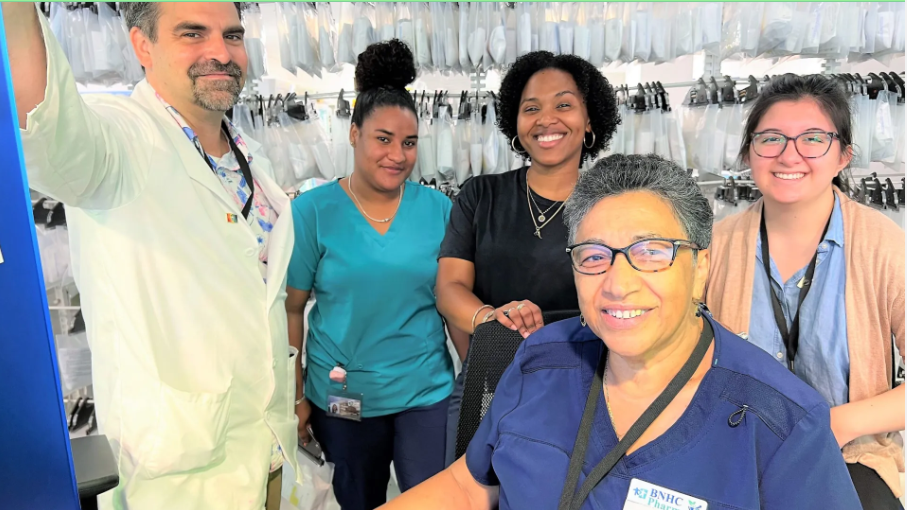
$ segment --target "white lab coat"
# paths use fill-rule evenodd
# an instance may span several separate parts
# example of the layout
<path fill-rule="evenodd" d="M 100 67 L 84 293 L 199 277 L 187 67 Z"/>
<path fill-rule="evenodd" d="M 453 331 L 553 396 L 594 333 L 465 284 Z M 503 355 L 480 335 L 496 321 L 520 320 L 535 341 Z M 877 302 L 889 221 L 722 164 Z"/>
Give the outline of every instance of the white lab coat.
<path fill-rule="evenodd" d="M 44 101 L 28 116 L 27 129 L 20 130 L 30 187 L 66 203 L 75 278 L 80 291 L 92 355 L 94 391 L 100 433 L 108 436 L 119 467 L 120 485 L 101 499 L 105 507 L 133 510 L 263 509 L 273 436 L 277 437 L 296 473 L 295 352 L 288 343 L 284 285 L 294 239 L 289 199 L 273 180 L 273 171 L 260 145 L 244 136 L 254 159 L 250 168 L 279 216 L 270 235 L 267 286 L 261 278 L 256 237 L 245 223 L 228 223 L 227 213 L 240 215 L 240 210 L 146 82 L 139 83 L 131 97 L 104 95 L 79 96 L 68 62 L 41 15 L 48 60 L 48 84 Z"/>

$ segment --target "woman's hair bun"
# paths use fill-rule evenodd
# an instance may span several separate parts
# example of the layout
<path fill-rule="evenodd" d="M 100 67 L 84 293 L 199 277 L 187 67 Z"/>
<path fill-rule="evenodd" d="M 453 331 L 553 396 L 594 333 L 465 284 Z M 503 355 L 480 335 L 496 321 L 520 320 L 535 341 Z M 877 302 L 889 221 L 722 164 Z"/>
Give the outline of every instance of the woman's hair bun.
<path fill-rule="evenodd" d="M 404 89 L 415 80 L 416 72 L 413 54 L 409 47 L 397 38 L 388 41 L 371 44 L 359 55 L 355 71 L 355 87 L 357 92 L 361 93 L 368 90 L 382 88 Z"/>

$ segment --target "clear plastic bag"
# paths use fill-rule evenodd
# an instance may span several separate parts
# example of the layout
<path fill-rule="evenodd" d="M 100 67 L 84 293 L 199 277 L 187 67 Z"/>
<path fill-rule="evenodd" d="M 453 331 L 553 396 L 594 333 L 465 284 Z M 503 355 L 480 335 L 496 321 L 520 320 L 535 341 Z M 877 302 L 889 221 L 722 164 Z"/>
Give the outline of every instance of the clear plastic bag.
<path fill-rule="evenodd" d="M 758 56 L 759 52 L 759 44 L 762 31 L 762 24 L 765 2 L 754 2 L 756 3 L 741 4 L 743 11 L 741 26 L 741 50 L 745 58 L 754 58 Z"/>
<path fill-rule="evenodd" d="M 355 65 L 358 54 L 354 52 L 354 27 L 355 21 L 354 8 L 354 4 L 350 2 L 341 2 L 340 9 L 339 29 L 337 35 L 337 44 L 336 48 L 337 60 L 339 64 L 348 64 Z"/>
<path fill-rule="evenodd" d="M 298 2 L 297 33 L 296 41 L 298 45 L 297 52 L 298 61 L 296 66 L 312 76 L 321 77 L 321 72 L 323 68 L 322 59 L 320 55 L 321 49 L 321 44 L 317 37 L 320 32 L 318 13 L 312 3 Z M 327 40 L 327 47 L 333 52 L 332 41 Z M 329 59 L 333 61 L 333 53 L 331 53 Z M 293 39 L 293 33 L 291 28 L 291 43 Z"/>
<path fill-rule="evenodd" d="M 484 125 L 485 131 L 483 137 L 483 174 L 495 173 L 499 162 L 500 139 L 497 135 L 496 115 L 495 108 L 494 99 L 488 99 Z"/>
<path fill-rule="evenodd" d="M 486 25 L 481 10 L 481 5 L 477 2 L 469 2 L 469 15 L 468 46 L 468 53 L 470 65 L 470 70 L 475 69 L 481 69 L 482 62 L 485 52 L 485 48 L 487 41 Z"/>
<path fill-rule="evenodd" d="M 898 53 L 905 53 L 905 25 L 907 25 L 905 21 L 905 5 L 901 3 L 892 4 L 895 13 L 894 22 L 894 29 L 892 39 L 892 51 Z"/>
<path fill-rule="evenodd" d="M 807 4 L 798 4 L 798 8 L 804 5 L 806 14 L 806 27 L 802 43 L 798 53 L 802 55 L 818 55 L 823 25 L 823 4 L 819 3 L 809 3 Z"/>
<path fill-rule="evenodd" d="M 337 59 L 338 37 L 330 3 L 324 2 L 316 3 L 318 33 L 319 53 L 321 66 L 328 72 L 339 72 L 342 68 Z"/>
<path fill-rule="evenodd" d="M 517 56 L 522 56 L 532 51 L 532 35 L 533 31 L 532 22 L 532 4 L 525 2 L 518 2 L 515 7 L 517 19 Z"/>
<path fill-rule="evenodd" d="M 839 27 L 842 25 L 839 19 L 840 13 L 840 4 L 835 2 L 823 2 L 820 7 L 822 23 L 821 24 L 819 42 L 819 54 L 824 57 L 829 58 L 840 58 L 846 55 L 842 50 L 842 42 L 844 38 L 843 34 L 839 33 Z"/>
<path fill-rule="evenodd" d="M 488 69 L 495 67 L 500 68 L 504 63 L 506 56 L 507 49 L 506 34 L 506 29 L 500 8 L 504 4 L 493 2 L 482 2 L 487 29 L 488 39 L 485 49 L 485 68 Z"/>
<path fill-rule="evenodd" d="M 674 52 L 676 57 L 692 54 L 694 50 L 693 17 L 693 12 L 685 5 L 674 5 L 675 21 L 673 29 L 674 41 Z"/>
<path fill-rule="evenodd" d="M 622 14 L 623 32 L 623 39 L 621 44 L 620 61 L 627 63 L 632 62 L 635 57 L 635 50 L 637 33 L 636 12 L 636 3 L 631 2 L 621 4 L 623 8 Z"/>
<path fill-rule="evenodd" d="M 413 13 L 415 40 L 416 47 L 415 60 L 418 68 L 426 72 L 430 72 L 434 70 L 432 54 L 432 44 L 433 24 L 431 18 L 431 13 L 427 3 L 423 2 L 415 2 L 413 5 Z"/>
<path fill-rule="evenodd" d="M 395 16 L 396 26 L 396 38 L 407 44 L 415 57 L 417 49 L 414 22 L 414 17 L 412 8 L 413 4 L 406 2 L 396 2 Z"/>
<path fill-rule="evenodd" d="M 435 155 L 437 172 L 442 180 L 449 182 L 456 179 L 456 172 L 454 156 L 456 150 L 454 136 L 454 126 L 449 107 L 442 105 L 439 109 L 438 117 L 433 124 L 433 138 L 435 141 Z"/>
<path fill-rule="evenodd" d="M 472 175 L 470 163 L 471 161 L 471 155 L 470 150 L 472 137 L 472 123 L 470 117 L 458 118 L 455 127 L 456 158 L 455 162 L 456 182 L 461 185 Z"/>
<path fill-rule="evenodd" d="M 719 110 L 719 105 L 715 104 L 711 104 L 707 106 L 696 127 L 696 151 L 694 154 L 693 167 L 701 171 L 707 171 L 713 173 L 719 172 L 714 163 L 715 159 L 712 155 L 715 151 L 712 149 L 717 145 L 716 138 L 716 132 Z"/>
<path fill-rule="evenodd" d="M 297 132 L 299 133 L 304 145 L 308 148 L 322 177 L 329 179 L 346 175 L 346 170 L 341 169 L 339 173 L 334 165 L 330 143 L 330 139 L 325 132 L 315 110 L 310 106 L 307 120 L 297 124 Z"/>
<path fill-rule="evenodd" d="M 615 2 L 608 2 L 605 21 L 605 53 L 604 57 L 606 62 L 613 62 L 620 59 L 621 49 L 623 42 L 623 33 L 624 29 L 623 20 L 623 4 Z"/>
<path fill-rule="evenodd" d="M 714 133 L 713 143 L 709 148 L 707 159 L 707 166 L 712 172 L 721 175 L 727 166 L 725 166 L 726 150 L 728 139 L 729 122 L 733 115 L 734 105 L 723 105 L 718 109 L 717 118 Z"/>
<path fill-rule="evenodd" d="M 905 103 L 898 103 L 896 100 L 889 103 L 892 108 L 892 116 L 895 127 L 895 148 L 894 165 L 902 165 L 904 162 L 905 140 Z"/>
<path fill-rule="evenodd" d="M 878 9 L 877 28 L 874 33 L 875 45 L 874 54 L 879 55 L 886 54 L 892 50 L 893 40 L 895 27 L 894 25 L 896 20 L 895 5 L 887 3 L 882 3 L 877 5 Z M 903 3 L 900 7 L 903 8 Z"/>
<path fill-rule="evenodd" d="M 558 4 L 551 2 L 538 3 L 540 9 L 541 19 L 540 18 L 539 50 L 551 52 L 556 55 L 560 54 L 558 34 L 558 26 L 560 18 Z"/>
<path fill-rule="evenodd" d="M 353 171 L 353 167 L 347 164 L 351 159 L 352 147 L 349 142 L 349 136 L 351 125 L 351 118 L 335 112 L 331 117 L 331 127 L 332 157 L 333 162 L 338 177 L 348 177 Z"/>
<path fill-rule="evenodd" d="M 355 2 L 353 5 L 353 28 L 352 47 L 354 58 L 357 61 L 360 54 L 365 51 L 367 47 L 377 41 L 377 35 L 375 30 L 376 22 L 376 11 L 375 6 L 367 2 Z"/>
<path fill-rule="evenodd" d="M 531 51 L 538 51 L 541 49 L 542 31 L 542 24 L 544 20 L 544 4 L 540 2 L 531 3 L 530 11 L 531 19 Z"/>
<path fill-rule="evenodd" d="M 889 162 L 893 162 L 895 153 L 894 122 L 892 118 L 892 111 L 890 106 L 892 95 L 896 103 L 897 94 L 884 91 L 880 91 L 875 101 L 876 107 L 871 157 L 872 161 Z"/>
<path fill-rule="evenodd" d="M 459 12 L 458 5 L 454 2 L 443 2 L 442 8 L 445 19 L 446 32 L 444 42 L 444 52 L 446 64 L 446 68 L 453 72 L 460 70 L 459 41 Z"/>
<path fill-rule="evenodd" d="M 62 24 L 64 36 L 68 41 L 69 54 L 68 57 L 74 78 L 79 83 L 85 84 L 90 80 L 91 74 L 91 62 L 90 57 L 87 53 L 86 29 L 87 29 L 82 8 L 77 8 L 73 10 L 68 10 Z"/>
<path fill-rule="evenodd" d="M 855 155 L 852 162 L 854 167 L 862 169 L 868 169 L 871 162 L 873 126 L 873 113 L 871 110 L 871 102 L 867 96 L 858 94 L 852 97 L 852 102 L 854 114 L 854 135 Z"/>
<path fill-rule="evenodd" d="M 508 7 L 503 9 L 503 15 L 506 34 L 505 33 L 506 47 L 504 65 L 509 66 L 515 63 L 518 51 L 517 44 L 517 29 L 518 25 L 516 9 Z"/>
<path fill-rule="evenodd" d="M 743 140 L 745 119 L 743 115 L 743 105 L 738 103 L 731 106 L 725 106 L 729 110 L 729 117 L 727 121 L 726 139 L 724 152 L 723 163 L 724 168 L 736 171 L 740 171 L 738 154 Z"/>
<path fill-rule="evenodd" d="M 605 23 L 605 6 L 603 2 L 582 3 L 586 16 L 586 25 L 589 30 L 589 62 L 598 69 L 605 64 L 605 40 L 606 36 Z"/>
<path fill-rule="evenodd" d="M 110 64 L 110 72 L 103 84 L 110 86 L 118 82 L 126 82 L 126 63 L 124 59 L 119 38 L 119 20 L 114 10 L 105 3 L 98 3 L 98 16 L 100 28 L 103 35 L 103 39 L 107 55 L 107 59 Z"/>
<path fill-rule="evenodd" d="M 375 4 L 376 16 L 376 39 L 380 42 L 390 41 L 396 37 L 396 23 L 395 2 L 378 2 Z"/>
<path fill-rule="evenodd" d="M 483 171 L 483 155 L 485 127 L 482 121 L 481 109 L 481 105 L 476 105 L 472 113 L 471 122 L 469 156 L 471 171 L 474 176 L 482 175 Z"/>
<path fill-rule="evenodd" d="M 267 60 L 265 48 L 262 36 L 262 17 L 259 5 L 251 2 L 245 9 L 243 17 L 243 24 L 245 29 L 244 42 L 248 58 L 248 79 L 253 81 L 261 79 L 266 73 L 266 64 Z"/>
<path fill-rule="evenodd" d="M 712 55 L 719 55 L 720 51 L 722 28 L 722 3 L 714 2 L 707 2 L 699 5 L 700 9 L 699 14 L 701 21 L 702 45 L 703 50 Z"/>
<path fill-rule="evenodd" d="M 625 119 L 626 127 L 624 133 L 624 145 L 623 154 L 635 154 L 636 140 L 636 134 L 638 126 L 638 115 L 633 109 L 628 109 L 626 118 Z"/>
<path fill-rule="evenodd" d="M 652 16 L 650 21 L 651 49 L 650 60 L 659 63 L 667 62 L 673 59 L 673 46 L 672 42 L 673 22 L 671 15 L 671 4 L 655 3 L 652 9 Z"/>
<path fill-rule="evenodd" d="M 418 150 L 417 155 L 419 170 L 421 174 L 418 178 L 430 181 L 437 178 L 437 151 L 433 134 L 432 119 L 431 114 L 425 111 L 421 117 L 419 124 L 419 131 Z"/>
<path fill-rule="evenodd" d="M 653 122 L 653 113 L 650 109 L 637 116 L 638 126 L 635 142 L 634 154 L 646 155 L 655 152 L 655 138 Z"/>
<path fill-rule="evenodd" d="M 288 2 L 277 4 L 278 13 L 277 20 L 277 37 L 281 67 L 294 75 L 296 74 L 297 64 L 299 60 L 297 52 L 298 46 L 297 9 L 294 3 Z"/>
<path fill-rule="evenodd" d="M 809 22 L 809 5 L 805 3 L 794 4 L 792 16 L 791 30 L 787 38 L 770 53 L 773 55 L 781 56 L 796 55 L 800 54 L 806 38 Z"/>
<path fill-rule="evenodd" d="M 685 169 L 689 168 L 687 159 L 686 144 L 684 141 L 684 137 L 680 120 L 676 111 L 669 111 L 664 114 L 665 122 L 671 154 L 670 159 L 681 167 Z"/>
<path fill-rule="evenodd" d="M 768 53 L 786 41 L 793 29 L 793 21 L 796 4 L 788 2 L 765 2 L 764 7 L 762 27 L 759 44 L 759 53 L 762 54 Z"/>
<path fill-rule="evenodd" d="M 575 19 L 573 47 L 573 54 L 586 61 L 590 61 L 591 57 L 591 32 L 589 24 L 589 13 L 593 5 L 590 3 L 578 3 L 575 8 Z"/>
<path fill-rule="evenodd" d="M 651 48 L 652 38 L 650 30 L 650 25 L 652 17 L 652 11 L 653 7 L 651 2 L 640 2 L 636 4 L 635 18 L 636 28 L 636 37 L 633 55 L 635 59 L 641 62 L 649 62 L 651 54 Z"/>
<path fill-rule="evenodd" d="M 289 193 L 296 191 L 302 182 L 297 180 L 296 174 L 304 171 L 304 154 L 301 141 L 293 125 L 294 121 L 282 110 L 278 115 L 278 123 L 269 127 L 269 129 L 279 131 L 282 152 L 281 157 L 286 159 L 271 161 L 275 180 L 284 192 Z M 265 147 L 270 159 L 271 147 Z M 236 112 L 234 108 L 234 117 Z"/>
<path fill-rule="evenodd" d="M 474 7 L 471 7 L 470 2 L 459 2 L 458 20 L 459 36 L 459 49 L 458 53 L 460 66 L 461 70 L 465 73 L 471 73 L 475 68 L 469 54 L 471 36 L 470 35 L 471 17 Z"/>
<path fill-rule="evenodd" d="M 719 55 L 721 59 L 726 59 L 740 56 L 742 52 L 741 46 L 742 40 L 742 27 L 744 11 L 746 4 L 740 3 L 728 3 L 723 7 L 722 30 L 722 35 Z"/>
<path fill-rule="evenodd" d="M 654 153 L 659 156 L 667 160 L 671 159 L 669 142 L 666 124 L 666 119 L 663 110 L 659 108 L 656 108 L 650 112 L 651 116 L 651 127 L 654 140 Z"/>
<path fill-rule="evenodd" d="M 562 54 L 574 54 L 574 43 L 576 20 L 576 12 L 577 6 L 572 2 L 562 2 L 556 4 L 559 8 L 558 35 L 559 49 Z"/>
<path fill-rule="evenodd" d="M 431 59 L 435 69 L 441 72 L 447 72 L 450 68 L 445 55 L 446 51 L 447 25 L 448 18 L 445 15 L 444 4 L 435 2 L 428 4 L 431 21 Z"/>

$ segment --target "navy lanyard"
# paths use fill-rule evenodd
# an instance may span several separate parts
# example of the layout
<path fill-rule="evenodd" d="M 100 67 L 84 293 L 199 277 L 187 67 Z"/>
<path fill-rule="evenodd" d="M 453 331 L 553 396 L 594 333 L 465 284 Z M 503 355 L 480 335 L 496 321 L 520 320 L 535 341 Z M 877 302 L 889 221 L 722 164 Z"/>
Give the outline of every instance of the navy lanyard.
<path fill-rule="evenodd" d="M 598 483 L 605 478 L 617 463 L 663 411 L 689 381 L 699 366 L 714 338 L 714 333 L 708 320 L 703 316 L 703 326 L 699 340 L 689 358 L 663 391 L 633 424 L 625 435 L 618 443 L 593 469 L 577 491 L 577 485 L 582 469 L 594 421 L 599 396 L 603 390 L 603 378 L 607 355 L 607 349 L 603 349 L 595 375 L 592 382 L 569 464 L 568 471 L 558 508 L 560 510 L 579 510 L 585 500 Z"/>
<path fill-rule="evenodd" d="M 241 211 L 243 218 L 248 219 L 252 204 L 254 195 L 254 183 L 248 162 L 245 156 L 238 148 L 230 134 L 225 124 L 222 124 L 223 130 L 228 140 L 231 150 L 238 162 L 243 176 L 249 187 L 250 191 L 248 198 Z M 205 161 L 214 174 L 217 175 L 216 169 L 209 158 L 206 154 L 202 154 Z"/>
<path fill-rule="evenodd" d="M 813 278 L 817 264 L 818 254 L 817 250 L 808 266 L 803 280 L 801 281 L 797 307 L 790 330 L 788 330 L 780 299 L 775 292 L 772 286 L 771 263 L 766 225 L 763 210 L 760 229 L 763 268 L 767 277 L 774 318 L 786 348 L 788 357 L 788 367 L 790 371 L 794 372 L 794 361 L 798 350 L 799 338 L 800 310 L 804 301 L 812 286 Z M 820 239 L 820 244 L 823 242 L 828 230 L 831 219 L 830 215 Z"/>

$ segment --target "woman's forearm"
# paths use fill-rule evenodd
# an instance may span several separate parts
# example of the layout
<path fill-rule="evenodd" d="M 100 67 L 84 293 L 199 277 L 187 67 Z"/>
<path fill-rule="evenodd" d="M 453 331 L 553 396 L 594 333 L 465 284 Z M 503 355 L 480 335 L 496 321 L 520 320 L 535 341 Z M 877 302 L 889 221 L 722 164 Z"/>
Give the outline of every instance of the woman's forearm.
<path fill-rule="evenodd" d="M 296 348 L 299 353 L 297 357 L 296 370 L 296 395 L 293 400 L 300 398 L 303 393 L 304 383 L 302 373 L 302 359 L 304 355 L 303 349 L 304 325 L 304 312 L 288 311 L 287 315 L 289 334 L 289 342 L 291 346 Z"/>
<path fill-rule="evenodd" d="M 419 485 L 407 491 L 380 508 L 384 510 L 490 510 L 498 504 L 499 491 L 498 487 L 489 487 L 478 484 L 469 473 L 465 463 L 465 459 L 461 458 L 450 467 Z"/>
<path fill-rule="evenodd" d="M 461 362 L 465 361 L 468 351 L 470 338 L 469 334 L 458 329 L 450 324 L 448 324 L 448 333 Z"/>
<path fill-rule="evenodd" d="M 476 315 L 476 313 L 484 304 L 474 293 L 460 282 L 449 282 L 438 288 L 437 306 L 440 312 L 445 318 L 449 325 L 468 335 L 474 333 L 474 326 L 480 324 L 484 316 L 484 311 L 492 311 L 492 308 L 487 308 Z M 474 325 L 473 317 L 476 317 Z"/>
<path fill-rule="evenodd" d="M 905 385 L 900 386 L 871 398 L 834 407 L 831 411 L 831 423 L 834 434 L 842 446 L 856 438 L 866 435 L 894 432 L 905 429 Z"/>

